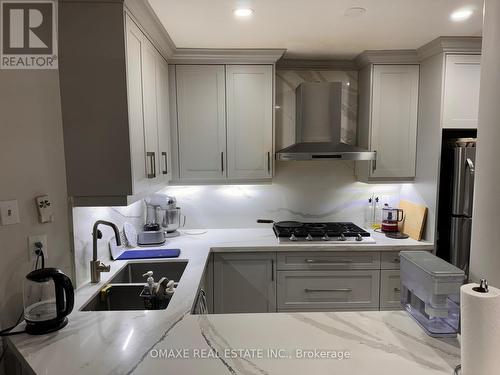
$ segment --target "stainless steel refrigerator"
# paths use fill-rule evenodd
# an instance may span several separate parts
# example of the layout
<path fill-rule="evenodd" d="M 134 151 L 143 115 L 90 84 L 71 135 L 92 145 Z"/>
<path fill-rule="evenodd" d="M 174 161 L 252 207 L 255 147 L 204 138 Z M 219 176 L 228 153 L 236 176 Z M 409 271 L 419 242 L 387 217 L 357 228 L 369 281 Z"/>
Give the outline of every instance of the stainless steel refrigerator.
<path fill-rule="evenodd" d="M 450 243 L 450 257 L 451 263 L 465 271 L 468 275 L 471 237 L 474 185 L 476 146 L 476 140 L 473 138 L 455 140 L 455 144 L 453 148 L 453 164 L 451 214 Z"/>

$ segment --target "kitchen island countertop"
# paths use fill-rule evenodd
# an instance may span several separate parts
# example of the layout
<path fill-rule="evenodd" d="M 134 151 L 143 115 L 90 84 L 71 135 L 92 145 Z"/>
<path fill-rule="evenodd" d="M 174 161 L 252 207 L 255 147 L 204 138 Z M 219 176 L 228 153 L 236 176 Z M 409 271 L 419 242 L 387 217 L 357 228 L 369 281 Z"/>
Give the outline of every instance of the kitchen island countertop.
<path fill-rule="evenodd" d="M 7 338 L 8 345 L 18 356 L 27 370 L 37 374 L 227 374 L 366 374 L 387 374 L 424 375 L 451 374 L 459 359 L 459 345 L 456 339 L 434 339 L 428 336 L 403 311 L 279 313 L 245 314 L 192 315 L 191 311 L 210 252 L 231 251 L 295 251 L 299 250 L 368 251 L 432 250 L 433 244 L 408 240 L 392 240 L 375 233 L 376 244 L 320 244 L 316 245 L 278 244 L 270 228 L 253 229 L 185 230 L 182 237 L 171 239 L 165 247 L 182 249 L 180 257 L 169 261 L 187 260 L 188 263 L 175 294 L 166 310 L 154 311 L 117 311 L 84 312 L 79 309 L 104 286 L 112 276 L 128 262 L 124 261 L 112 261 L 110 273 L 104 275 L 100 284 L 86 284 L 76 290 L 74 311 L 69 317 L 69 325 L 60 331 L 41 336 L 18 335 Z"/>

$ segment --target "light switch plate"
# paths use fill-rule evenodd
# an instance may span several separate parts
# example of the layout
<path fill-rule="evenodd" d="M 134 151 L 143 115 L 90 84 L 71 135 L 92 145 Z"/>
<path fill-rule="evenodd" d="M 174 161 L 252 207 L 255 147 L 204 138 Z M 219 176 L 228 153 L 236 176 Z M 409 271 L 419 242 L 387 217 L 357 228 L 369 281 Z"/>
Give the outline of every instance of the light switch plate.
<path fill-rule="evenodd" d="M 39 235 L 28 236 L 28 241 L 29 259 L 32 261 L 36 260 L 37 255 L 35 252 L 36 248 L 35 243 L 40 242 L 42 243 L 42 250 L 44 254 L 44 259 L 48 258 L 47 238 L 47 234 L 43 234 Z"/>
<path fill-rule="evenodd" d="M 18 204 L 17 200 L 12 200 L 8 201 L 0 201 L 0 221 L 1 225 L 9 225 L 16 224 L 20 223 L 19 214 Z"/>

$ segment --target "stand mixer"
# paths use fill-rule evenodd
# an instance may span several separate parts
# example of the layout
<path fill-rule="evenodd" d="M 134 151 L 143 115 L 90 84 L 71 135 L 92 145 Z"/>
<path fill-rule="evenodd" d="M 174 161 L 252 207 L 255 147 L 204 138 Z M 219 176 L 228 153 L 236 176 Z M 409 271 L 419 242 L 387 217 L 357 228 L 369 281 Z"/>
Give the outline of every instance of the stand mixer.
<path fill-rule="evenodd" d="M 145 229 L 150 228 L 163 231 L 166 238 L 175 237 L 180 235 L 178 228 L 185 225 L 185 215 L 181 225 L 181 209 L 177 206 L 177 202 L 175 197 L 157 193 L 145 198 L 146 208 L 146 218 Z"/>

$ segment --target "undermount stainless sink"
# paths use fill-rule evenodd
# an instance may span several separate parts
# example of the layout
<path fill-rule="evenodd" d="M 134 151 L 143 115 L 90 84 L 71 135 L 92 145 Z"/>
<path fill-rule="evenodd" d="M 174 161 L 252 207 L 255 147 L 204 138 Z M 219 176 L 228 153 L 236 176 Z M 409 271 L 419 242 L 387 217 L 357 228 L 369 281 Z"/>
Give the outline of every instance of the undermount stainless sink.
<path fill-rule="evenodd" d="M 160 278 L 165 277 L 178 283 L 186 267 L 187 263 L 186 261 L 166 261 L 164 262 L 147 262 L 129 263 L 114 276 L 109 282 L 109 284 L 138 283 L 145 283 L 146 279 L 143 275 L 149 271 L 153 271 L 154 280 L 159 280 Z"/>
<path fill-rule="evenodd" d="M 146 283 L 146 278 L 142 275 L 149 271 L 153 271 L 153 277 L 157 281 L 165 277 L 178 283 L 187 265 L 187 261 L 159 261 L 155 262 L 135 262 L 126 264 L 116 275 L 112 277 L 108 284 L 102 287 L 98 294 L 96 295 L 81 308 L 81 311 L 116 311 L 139 310 L 148 310 L 145 306 L 143 298 L 140 295 Z"/>
<path fill-rule="evenodd" d="M 145 285 L 107 285 L 82 308 L 81 311 L 115 311 L 138 310 L 145 310 L 143 299 L 139 296 Z"/>

